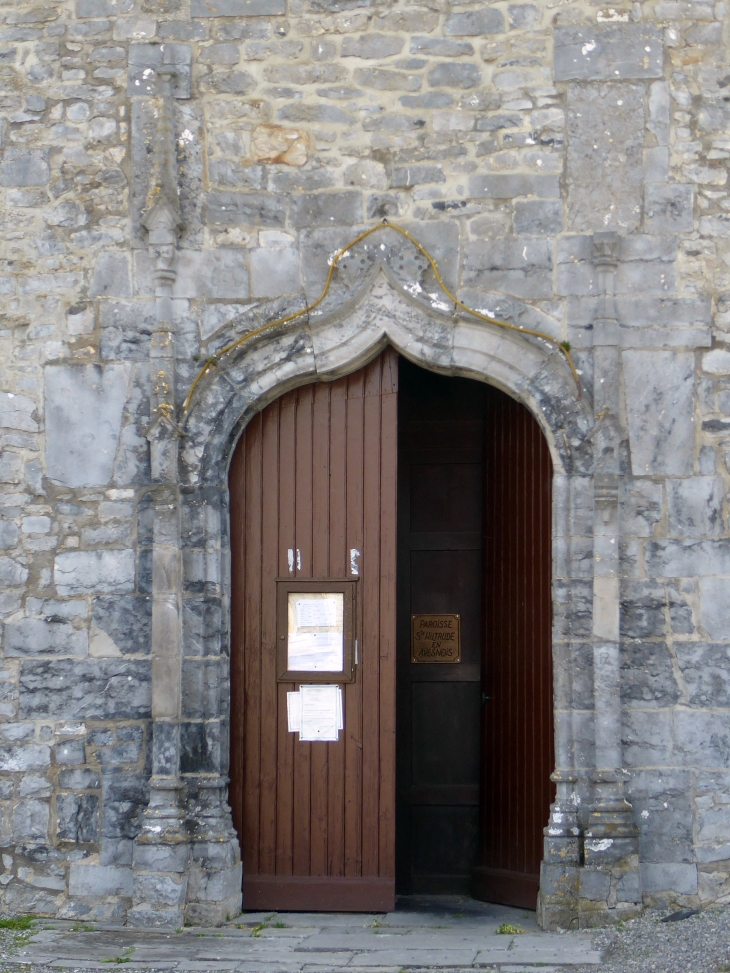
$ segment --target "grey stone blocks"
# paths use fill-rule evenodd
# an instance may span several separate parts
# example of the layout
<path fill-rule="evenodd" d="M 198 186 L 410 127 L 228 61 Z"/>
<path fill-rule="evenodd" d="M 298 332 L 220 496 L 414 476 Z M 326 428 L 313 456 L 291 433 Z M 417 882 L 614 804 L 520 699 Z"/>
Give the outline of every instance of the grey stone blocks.
<path fill-rule="evenodd" d="M 546 923 L 598 924 L 645 903 L 703 904 L 729 894 L 730 535 L 726 497 L 730 486 L 730 305 L 727 300 L 727 110 L 718 53 L 723 24 L 710 3 L 661 2 L 637 23 L 577 5 L 563 21 L 547 3 L 387 5 L 375 0 L 142 0 L 73 0 L 61 24 L 40 7 L 13 13 L 2 55 L 8 74 L 0 136 L 4 247 L 0 278 L 0 833 L 15 862 L 0 882 L 2 911 L 125 918 L 141 923 L 221 922 L 240 903 L 240 864 L 235 839 L 201 840 L 198 777 L 226 777 L 228 757 L 226 473 L 232 443 L 249 416 L 286 387 L 351 371 L 386 339 L 426 366 L 490 381 L 526 403 L 550 437 L 554 468 L 554 640 L 557 762 L 574 773 L 583 830 L 596 792 L 596 693 L 605 677 L 595 649 L 595 579 L 608 560 L 619 579 L 620 641 L 621 755 L 639 850 L 588 848 L 589 868 L 578 867 L 583 835 L 547 841 L 540 910 Z M 318 298 L 334 252 L 382 218 L 401 221 L 433 255 L 449 286 L 474 308 L 570 343 L 583 397 L 557 347 L 455 314 L 420 255 L 391 233 L 373 237 L 337 271 L 327 303 L 295 327 L 243 348 L 202 380 L 185 417 L 179 407 L 206 358 L 245 333 Z M 189 788 L 180 860 L 140 841 L 152 772 L 180 766 Z M 178 721 L 153 722 L 153 607 L 180 597 L 181 624 L 154 625 L 158 645 L 182 643 Z M 158 253 L 140 219 L 160 189 L 160 164 L 182 223 L 173 253 Z M 179 470 L 173 486 L 185 485 L 179 520 L 160 522 L 155 470 Z M 160 447 L 159 392 L 174 373 L 169 456 L 179 447 L 181 463 L 150 464 Z M 595 463 L 617 467 L 616 533 L 601 481 L 594 493 Z M 597 261 L 595 235 L 610 230 L 620 235 L 615 273 Z M 20 878 L 18 845 L 37 856 L 33 881 Z M 169 113 L 169 158 L 161 160 L 159 121 Z M 159 73 L 173 71 L 170 104 L 160 99 Z M 174 333 L 174 354 L 160 356 L 162 324 Z M 601 415 L 609 384 L 619 405 Z M 615 348 L 615 371 L 605 372 L 606 348 Z M 157 705 L 175 696 L 158 686 Z"/>

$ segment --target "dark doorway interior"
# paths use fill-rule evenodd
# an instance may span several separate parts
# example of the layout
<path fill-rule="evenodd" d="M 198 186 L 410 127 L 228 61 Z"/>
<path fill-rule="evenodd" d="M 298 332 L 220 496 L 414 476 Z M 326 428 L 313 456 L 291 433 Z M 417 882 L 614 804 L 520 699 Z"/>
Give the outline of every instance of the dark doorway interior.
<path fill-rule="evenodd" d="M 550 490 L 552 471 L 546 442 L 530 412 L 501 392 L 473 380 L 438 376 L 401 359 L 399 379 L 398 500 L 396 890 L 402 894 L 473 894 L 490 901 L 535 908 L 543 831 L 552 794 L 549 774 L 553 770 L 550 587 Z M 411 618 L 420 613 L 460 615 L 460 661 L 452 665 L 411 662 Z"/>

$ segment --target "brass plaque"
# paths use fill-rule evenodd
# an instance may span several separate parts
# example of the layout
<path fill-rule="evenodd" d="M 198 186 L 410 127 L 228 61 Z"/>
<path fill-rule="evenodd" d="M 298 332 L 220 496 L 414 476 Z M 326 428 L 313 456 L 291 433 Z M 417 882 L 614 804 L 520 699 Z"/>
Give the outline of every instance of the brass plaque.
<path fill-rule="evenodd" d="M 413 614 L 412 619 L 412 646 L 411 659 L 412 663 L 440 664 L 460 662 L 460 616 L 456 614 Z"/>

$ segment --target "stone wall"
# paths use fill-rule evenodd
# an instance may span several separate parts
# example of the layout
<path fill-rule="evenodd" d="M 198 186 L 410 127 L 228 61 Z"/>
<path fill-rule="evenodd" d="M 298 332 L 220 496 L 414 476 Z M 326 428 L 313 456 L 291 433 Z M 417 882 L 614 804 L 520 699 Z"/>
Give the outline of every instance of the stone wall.
<path fill-rule="evenodd" d="M 379 0 L 19 0 L 0 7 L 0 201 L 3 231 L 0 247 L 0 720 L 0 909 L 66 916 L 122 917 L 144 895 L 131 867 L 153 776 L 183 775 L 199 820 L 203 784 L 227 768 L 225 449 L 216 473 L 199 474 L 206 441 L 183 436 L 179 536 L 182 553 L 180 699 L 171 719 L 178 733 L 179 765 L 164 770 L 162 729 L 153 730 L 153 550 L 160 550 L 160 477 L 151 466 L 161 394 L 151 370 L 166 320 L 176 359 L 171 393 L 176 414 L 203 362 L 231 340 L 318 297 L 334 251 L 383 217 L 401 223 L 435 256 L 447 285 L 477 309 L 570 342 L 589 404 L 593 401 L 595 347 L 602 320 L 614 321 L 615 371 L 597 365 L 596 381 L 616 388 L 615 422 L 607 439 L 552 416 L 556 402 L 544 373 L 528 395 L 465 352 L 433 366 L 491 377 L 536 408 L 567 478 L 570 546 L 563 551 L 569 582 L 556 588 L 557 707 L 566 714 L 564 799 L 576 803 L 578 831 L 588 830 L 597 771 L 595 710 L 606 702 L 593 668 L 601 633 L 596 629 L 593 464 L 574 455 L 614 442 L 619 516 L 611 541 L 620 552 L 622 734 L 616 742 L 639 844 L 641 896 L 614 870 L 585 871 L 580 897 L 587 913 L 633 903 L 698 905 L 730 896 L 730 537 L 725 497 L 730 470 L 730 256 L 728 15 L 722 2 L 515 3 Z M 385 235 L 360 248 L 336 276 L 329 317 L 371 284 L 377 259 L 405 294 L 439 312 L 454 312 L 415 251 Z M 161 254 L 152 247 L 151 188 L 168 188 L 174 180 L 174 266 L 166 293 Z M 280 377 L 230 402 L 230 437 L 248 410 L 306 374 L 279 363 Z M 195 876 L 175 907 L 181 910 L 219 868 L 209 850 L 164 874 Z M 159 177 L 163 111 L 175 142 L 174 176 Z M 616 232 L 616 260 L 601 278 L 595 234 Z M 255 386 L 244 356 L 229 388 Z M 306 328 L 281 358 L 309 355 Z M 564 613 L 560 599 L 569 587 L 573 607 Z M 422 314 L 412 333 L 432 327 Z M 209 901 L 232 902 L 230 888 Z"/>

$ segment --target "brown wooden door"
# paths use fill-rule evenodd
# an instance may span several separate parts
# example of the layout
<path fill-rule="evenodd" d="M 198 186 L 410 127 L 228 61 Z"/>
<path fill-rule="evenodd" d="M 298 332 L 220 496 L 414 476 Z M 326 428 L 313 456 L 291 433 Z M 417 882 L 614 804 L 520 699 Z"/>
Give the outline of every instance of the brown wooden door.
<path fill-rule="evenodd" d="M 480 735 L 483 575 L 482 535 L 484 423 L 487 387 L 478 382 L 435 375 L 401 360 L 399 391 L 399 574 L 398 645 L 398 890 L 404 893 L 439 894 L 470 893 L 472 869 L 479 863 Z M 460 615 L 461 659 L 460 663 L 428 664 L 411 662 L 411 616 L 422 612 Z"/>
<path fill-rule="evenodd" d="M 397 877 L 399 890 L 405 893 L 472 893 L 486 901 L 536 908 L 543 835 L 552 796 L 553 747 L 551 641 L 551 463 L 545 438 L 527 409 L 497 390 L 478 382 L 434 375 L 401 360 L 399 394 L 398 737 Z M 461 661 L 457 664 L 414 664 L 411 660 L 410 615 L 421 612 L 461 614 Z"/>
<path fill-rule="evenodd" d="M 236 449 L 230 471 L 232 574 L 231 804 L 244 860 L 244 908 L 353 911 L 391 909 L 394 905 L 395 831 L 395 630 L 397 383 L 397 354 L 387 349 L 378 359 L 346 379 L 307 386 L 284 395 L 249 422 Z M 286 695 L 296 684 L 276 682 L 276 578 L 352 579 L 357 576 L 356 619 L 358 654 L 355 682 L 344 686 L 344 729 L 337 742 L 305 743 L 287 729 Z"/>
<path fill-rule="evenodd" d="M 549 778 L 554 766 L 551 642 L 551 500 L 552 465 L 545 437 L 527 408 L 498 392 L 490 396 L 485 444 L 485 636 L 482 682 L 484 696 L 483 721 L 482 857 L 475 874 L 474 895 L 487 901 L 536 908 L 543 835 L 554 790 Z"/>

